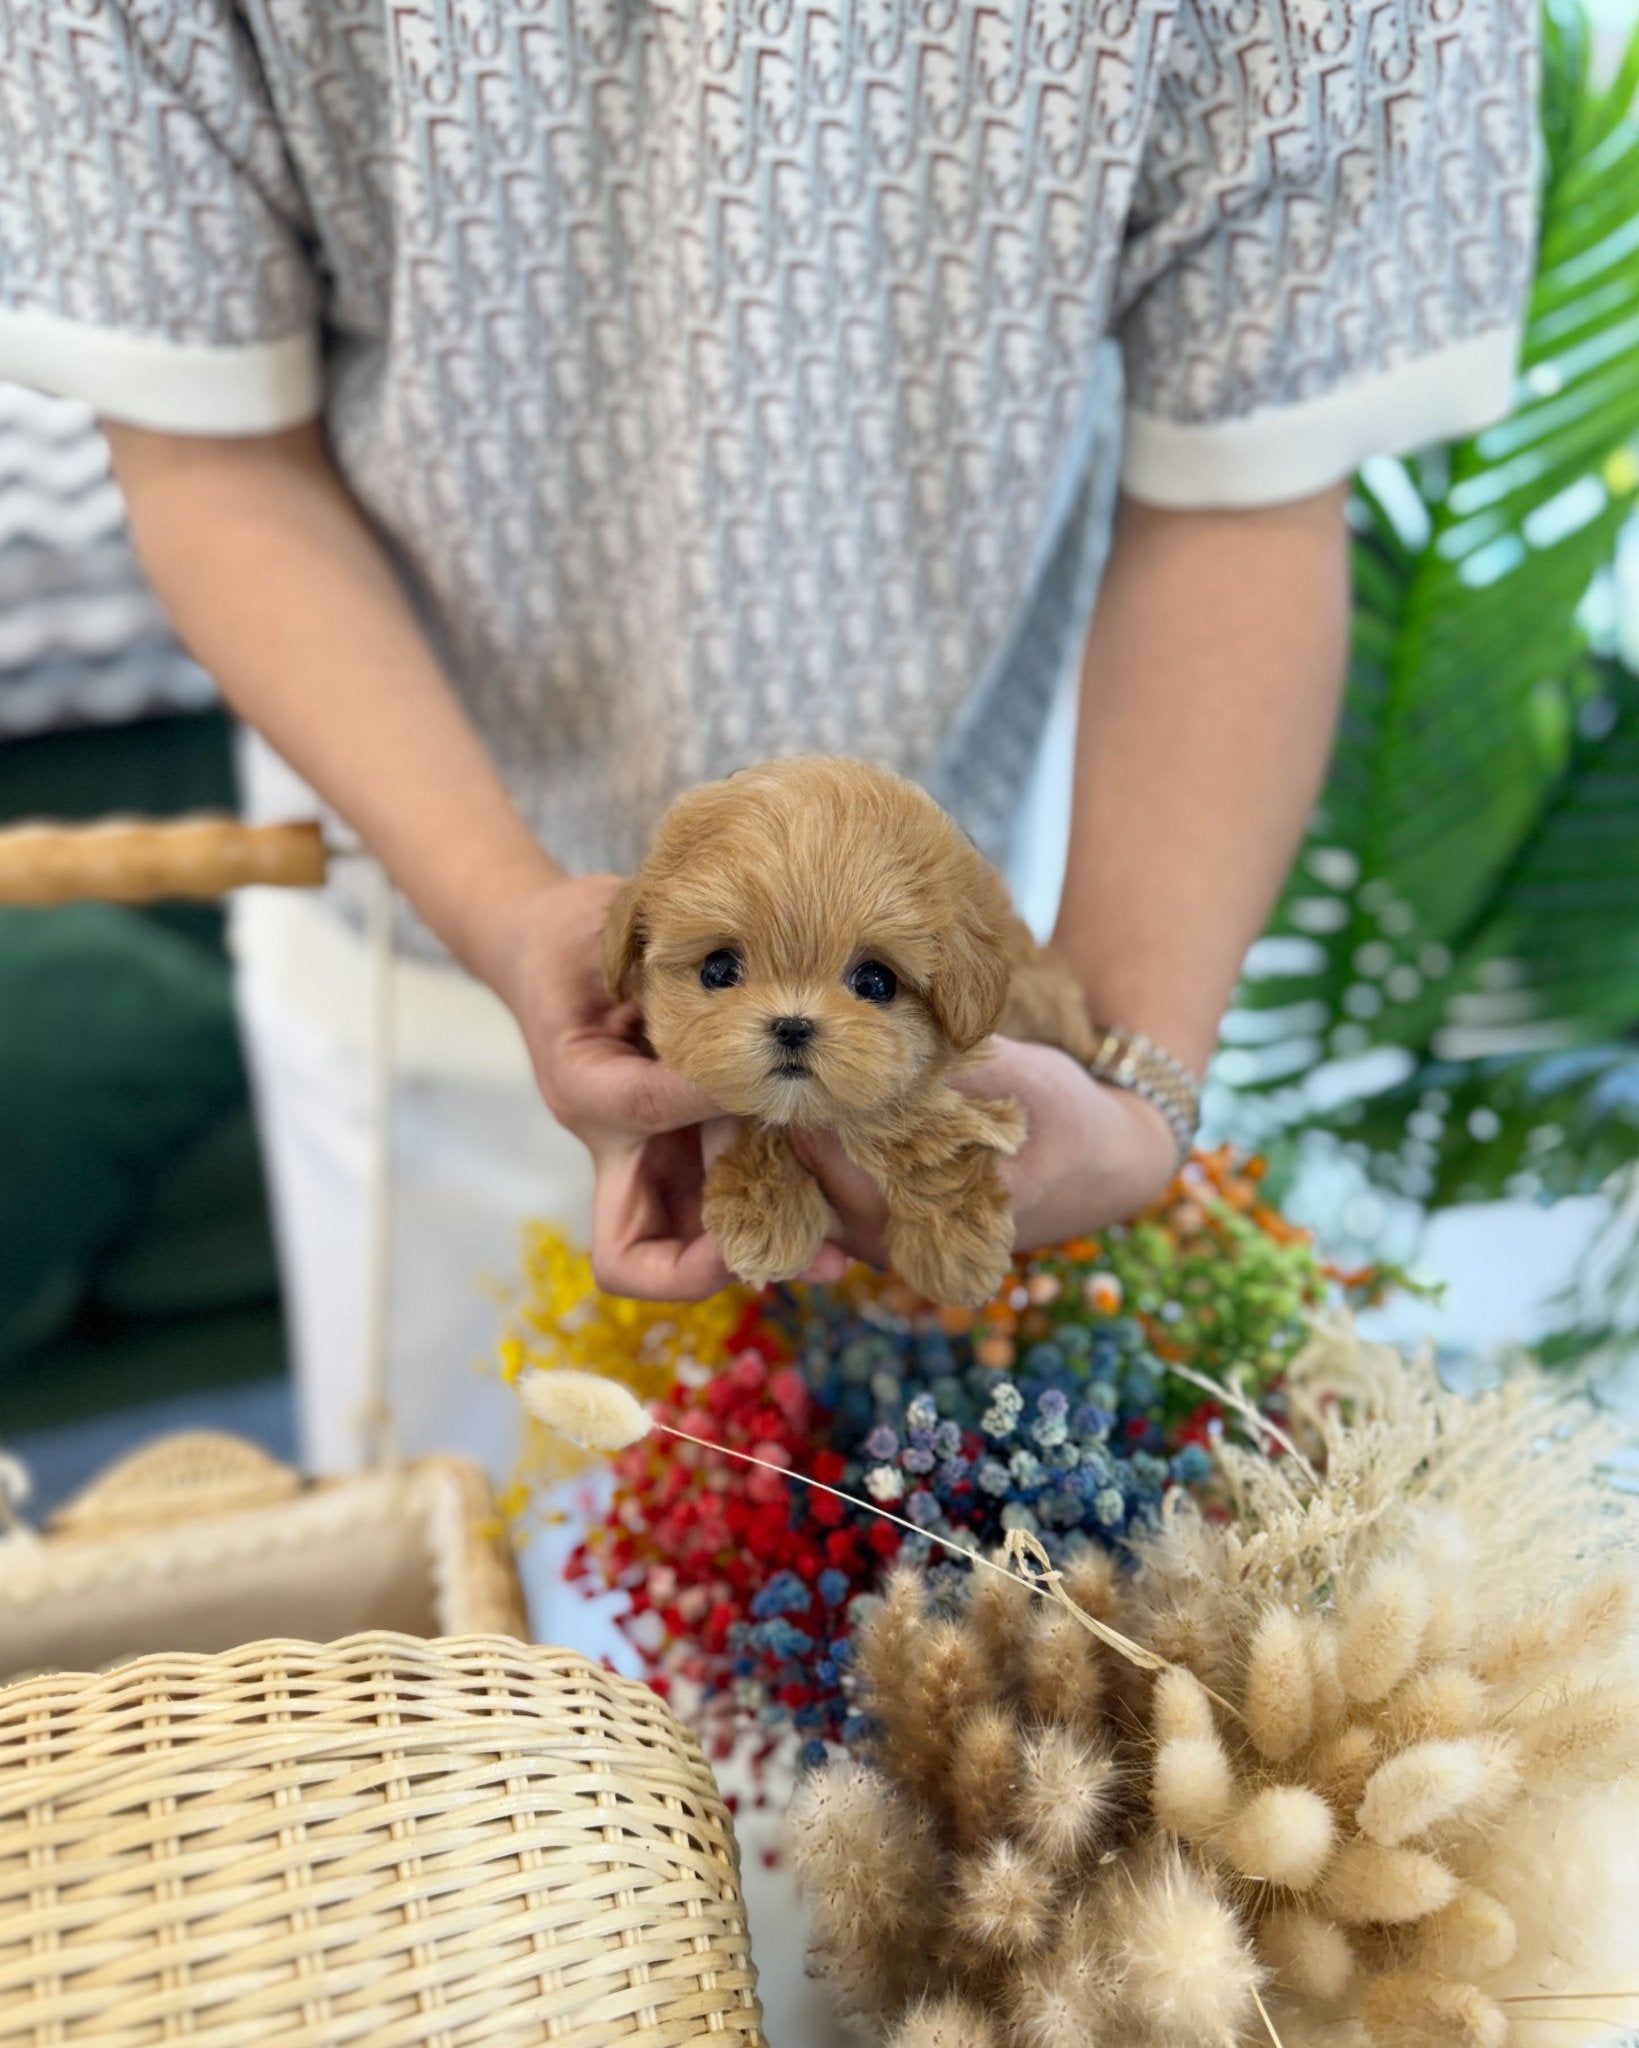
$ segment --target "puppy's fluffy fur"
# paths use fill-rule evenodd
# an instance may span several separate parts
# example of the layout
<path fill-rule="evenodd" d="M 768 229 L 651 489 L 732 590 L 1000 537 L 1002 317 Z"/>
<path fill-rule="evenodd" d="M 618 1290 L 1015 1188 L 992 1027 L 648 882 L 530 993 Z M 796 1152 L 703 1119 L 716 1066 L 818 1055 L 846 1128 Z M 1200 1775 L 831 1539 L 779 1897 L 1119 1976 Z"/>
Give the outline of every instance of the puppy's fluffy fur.
<path fill-rule="evenodd" d="M 753 1284 L 794 1276 L 811 1264 L 833 1220 L 821 1192 L 789 1144 L 789 1126 L 827 1127 L 887 1195 L 889 1252 L 896 1272 L 935 1302 L 977 1304 L 1001 1285 L 1012 1249 L 1012 1216 L 994 1161 L 1021 1145 L 1025 1118 L 1013 1102 L 964 1097 L 946 1081 L 996 1029 L 1089 1056 L 1092 1038 L 1077 986 L 1063 965 L 1033 941 L 994 870 L 935 800 L 904 778 L 853 760 L 801 756 L 750 769 L 687 793 L 664 816 L 648 858 L 615 902 L 605 934 L 605 969 L 612 994 L 637 1001 L 655 1054 L 746 1122 L 707 1176 L 703 1217 L 733 1271 Z"/>

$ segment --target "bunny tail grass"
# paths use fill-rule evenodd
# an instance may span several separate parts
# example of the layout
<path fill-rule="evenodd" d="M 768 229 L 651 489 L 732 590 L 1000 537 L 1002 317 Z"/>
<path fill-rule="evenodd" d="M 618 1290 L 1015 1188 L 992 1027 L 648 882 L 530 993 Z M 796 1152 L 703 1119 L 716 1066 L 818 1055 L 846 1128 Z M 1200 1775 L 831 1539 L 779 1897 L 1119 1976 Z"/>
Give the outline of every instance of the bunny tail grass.
<path fill-rule="evenodd" d="M 621 1382 L 593 1373 L 568 1368 L 531 1372 L 521 1382 L 521 1395 L 530 1412 L 542 1423 L 580 1449 L 611 1453 L 625 1448 L 649 1434 L 654 1425 L 636 1396 Z"/>

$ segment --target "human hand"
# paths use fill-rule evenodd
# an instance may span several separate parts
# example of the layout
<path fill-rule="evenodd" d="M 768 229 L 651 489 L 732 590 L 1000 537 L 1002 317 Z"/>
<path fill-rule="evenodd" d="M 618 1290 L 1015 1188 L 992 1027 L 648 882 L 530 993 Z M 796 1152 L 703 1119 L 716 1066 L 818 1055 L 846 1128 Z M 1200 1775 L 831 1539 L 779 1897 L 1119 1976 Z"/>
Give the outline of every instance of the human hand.
<path fill-rule="evenodd" d="M 490 914 L 470 945 L 481 971 L 512 1011 L 525 1037 L 540 1092 L 553 1115 L 589 1147 L 595 1174 L 591 1260 L 597 1285 L 609 1293 L 656 1300 L 703 1299 L 734 1280 L 701 1220 L 705 1158 L 726 1143 L 734 1122 L 693 1084 L 658 1063 L 645 1044 L 638 1007 L 610 996 L 603 974 L 603 927 L 622 878 L 611 875 L 550 879 Z M 829 1245 L 807 1277 L 835 1279 L 847 1263 L 844 1254 Z"/>
<path fill-rule="evenodd" d="M 997 1160 L 998 1171 L 1014 1205 L 1017 1249 L 1030 1250 L 1089 1234 L 1134 1214 L 1167 1187 L 1176 1169 L 1176 1145 L 1168 1126 L 1152 1106 L 1130 1093 L 1096 1081 L 1074 1060 L 1056 1048 L 998 1037 L 991 1040 L 983 1059 L 951 1075 L 951 1085 L 969 1096 L 1013 1099 L 1024 1109 L 1030 1128 L 1018 1154 Z M 792 1130 L 793 1146 L 820 1184 L 841 1224 L 834 1241 L 844 1252 L 878 1265 L 886 1264 L 886 1203 L 875 1183 L 844 1154 L 838 1140 L 829 1132 Z"/>
<path fill-rule="evenodd" d="M 598 1285 L 611 1293 L 655 1299 L 705 1298 L 731 1278 L 700 1222 L 700 1125 L 722 1113 L 701 1091 L 654 1060 L 643 1043 L 638 1009 L 611 997 L 604 982 L 601 935 L 622 878 L 604 874 L 549 880 L 493 911 L 473 946 L 483 974 L 512 1011 L 522 1031 L 542 1097 L 557 1120 L 581 1138 L 593 1157 L 595 1175 L 592 1262 Z"/>

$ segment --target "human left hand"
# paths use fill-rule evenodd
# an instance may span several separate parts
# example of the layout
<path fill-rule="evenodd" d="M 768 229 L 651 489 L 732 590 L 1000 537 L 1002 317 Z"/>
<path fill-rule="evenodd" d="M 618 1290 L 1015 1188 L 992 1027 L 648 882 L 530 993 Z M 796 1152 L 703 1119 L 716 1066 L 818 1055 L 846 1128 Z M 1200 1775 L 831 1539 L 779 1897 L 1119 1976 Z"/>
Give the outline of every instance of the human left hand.
<path fill-rule="evenodd" d="M 1033 1250 L 1092 1233 L 1131 1216 L 1162 1192 L 1176 1172 L 1176 1144 L 1159 1111 L 1129 1092 L 1095 1081 L 1077 1062 L 1056 1048 L 999 1037 L 992 1039 L 982 1060 L 951 1075 L 949 1084 L 968 1095 L 1016 1100 L 1027 1114 L 1028 1134 L 1018 1154 L 996 1162 L 1014 1207 L 1017 1250 Z M 846 1253 L 878 1265 L 886 1264 L 886 1205 L 880 1190 L 845 1154 L 832 1133 L 792 1128 L 788 1133 L 796 1150 L 819 1182 L 840 1222 L 833 1241 Z"/>

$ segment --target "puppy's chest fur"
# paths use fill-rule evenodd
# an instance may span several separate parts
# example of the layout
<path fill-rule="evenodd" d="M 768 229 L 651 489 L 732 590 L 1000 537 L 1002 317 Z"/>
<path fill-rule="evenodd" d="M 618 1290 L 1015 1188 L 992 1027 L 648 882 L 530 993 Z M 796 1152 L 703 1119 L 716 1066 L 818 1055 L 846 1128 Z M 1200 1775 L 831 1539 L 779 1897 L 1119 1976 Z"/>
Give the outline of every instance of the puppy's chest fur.
<path fill-rule="evenodd" d="M 1005 1280 L 1012 1254 L 1014 1218 L 995 1161 L 1016 1152 L 1026 1136 L 1026 1120 L 1015 1103 L 967 1096 L 948 1087 L 948 1075 L 982 1057 L 979 1047 L 944 1055 L 908 1091 L 864 1117 L 838 1116 L 833 1124 L 846 1152 L 885 1192 L 889 1205 L 888 1248 L 894 1271 L 932 1301 L 975 1306 L 993 1297 Z M 808 1269 L 837 1223 L 819 1187 L 799 1160 L 783 1126 L 750 1121 L 710 1172 L 702 1217 L 736 1274 L 755 1285 L 793 1277 Z M 1080 989 L 1062 959 L 1038 946 L 1021 919 L 1009 910 L 1004 937 L 1010 976 L 996 1029 L 1004 1035 L 1059 1047 L 1080 1060 L 1090 1058 L 1094 1039 Z"/>

